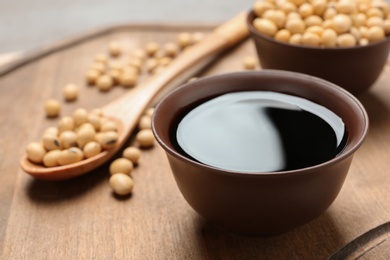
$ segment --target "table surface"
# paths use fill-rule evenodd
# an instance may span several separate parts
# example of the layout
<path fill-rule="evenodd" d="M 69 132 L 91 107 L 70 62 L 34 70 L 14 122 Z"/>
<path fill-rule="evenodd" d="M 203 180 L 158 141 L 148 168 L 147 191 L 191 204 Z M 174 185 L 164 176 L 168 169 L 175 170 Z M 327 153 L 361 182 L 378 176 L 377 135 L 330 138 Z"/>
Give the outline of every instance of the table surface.
<path fill-rule="evenodd" d="M 19 61 L 0 69 L 0 145 L 0 199 L 0 259 L 75 259 L 136 259 L 326 259 L 338 251 L 334 259 L 390 259 L 389 219 L 390 199 L 388 195 L 390 188 L 389 162 L 390 150 L 390 65 L 386 66 L 380 78 L 370 91 L 358 97 L 368 112 L 371 125 L 365 143 L 356 154 L 348 176 L 338 198 L 326 212 L 312 222 L 281 235 L 270 237 L 248 237 L 232 233 L 211 224 L 197 215 L 185 201 L 176 185 L 163 151 L 159 146 L 143 151 L 141 161 L 133 174 L 135 186 L 133 195 L 123 198 L 113 195 L 108 184 L 108 163 L 83 177 L 61 182 L 47 182 L 34 179 L 19 168 L 19 160 L 29 142 L 39 140 L 44 129 L 57 123 L 59 119 L 47 119 L 42 108 L 45 100 L 52 97 L 61 99 L 64 83 L 73 82 L 81 86 L 80 98 L 74 103 L 63 103 L 62 115 L 68 115 L 79 106 L 88 109 L 102 106 L 129 91 L 118 86 L 107 93 L 101 93 L 96 88 L 87 86 L 84 81 L 84 74 L 96 53 L 106 51 L 107 42 L 114 39 L 120 41 L 127 53 L 151 40 L 155 40 L 162 43 L 173 40 L 180 31 L 201 31 L 207 33 L 213 28 L 209 26 L 166 26 L 160 25 L 132 25 L 117 27 L 103 33 L 94 33 L 85 38 L 67 40 L 63 44 L 25 56 Z M 227 53 L 203 72 L 202 76 L 242 70 L 242 57 L 255 54 L 253 43 L 249 40 Z M 131 137 L 126 145 L 135 144 Z M 143 75 L 139 81 L 145 80 L 148 75 Z"/>

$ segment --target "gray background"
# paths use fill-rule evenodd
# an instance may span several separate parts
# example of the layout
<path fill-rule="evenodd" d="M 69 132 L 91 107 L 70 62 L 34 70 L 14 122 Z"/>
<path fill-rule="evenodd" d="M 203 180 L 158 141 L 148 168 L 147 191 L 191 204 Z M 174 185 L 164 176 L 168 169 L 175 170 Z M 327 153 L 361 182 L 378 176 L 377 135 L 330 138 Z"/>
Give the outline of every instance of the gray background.
<path fill-rule="evenodd" d="M 122 23 L 161 23 L 220 23 L 232 17 L 239 12 L 249 10 L 254 0 L 156 0 L 47 0 L 0 0 L 0 54 L 7 52 L 32 50 L 61 40 L 74 35 L 79 35 L 89 30 Z"/>

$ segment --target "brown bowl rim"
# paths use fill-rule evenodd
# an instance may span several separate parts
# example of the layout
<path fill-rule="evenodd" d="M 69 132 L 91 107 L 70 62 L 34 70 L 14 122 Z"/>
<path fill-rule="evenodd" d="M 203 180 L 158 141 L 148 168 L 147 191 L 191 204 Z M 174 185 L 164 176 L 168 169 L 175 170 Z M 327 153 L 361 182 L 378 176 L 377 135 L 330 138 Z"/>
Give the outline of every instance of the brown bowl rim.
<path fill-rule="evenodd" d="M 302 49 L 315 50 L 319 50 L 327 52 L 333 52 L 348 51 L 365 49 L 369 48 L 373 48 L 377 45 L 379 45 L 390 41 L 390 35 L 386 36 L 387 37 L 383 40 L 375 42 L 369 44 L 364 46 L 342 47 L 321 47 L 301 45 L 296 45 L 276 40 L 272 37 L 268 36 L 257 31 L 254 27 L 252 23 L 253 20 L 257 17 L 252 9 L 248 12 L 246 21 L 247 25 L 248 28 L 251 33 L 252 34 L 257 36 L 269 42 L 282 45 L 284 46 L 288 46 L 293 48 Z"/>
<path fill-rule="evenodd" d="M 317 77 L 301 73 L 288 71 L 265 69 L 266 70 L 254 71 L 246 71 L 232 72 L 210 76 L 207 76 L 196 80 L 196 82 L 214 80 L 220 78 L 225 78 L 240 76 L 247 77 L 251 75 L 261 73 L 265 75 L 289 78 L 295 78 L 307 81 L 313 81 L 314 84 L 326 85 L 329 91 L 338 92 L 343 98 L 341 99 L 350 99 L 350 102 L 354 103 L 361 114 L 364 125 L 362 129 L 360 137 L 356 140 L 354 145 L 348 147 L 349 140 L 347 141 L 346 148 L 340 154 L 328 161 L 316 165 L 294 170 L 269 172 L 239 172 L 227 169 L 220 168 L 197 162 L 183 155 L 165 143 L 160 137 L 155 125 L 155 119 L 159 112 L 161 106 L 169 97 L 183 90 L 183 89 L 191 87 L 194 82 L 188 82 L 178 87 L 163 98 L 157 105 L 152 117 L 152 130 L 157 141 L 164 150 L 176 158 L 198 167 L 203 167 L 216 173 L 227 175 L 243 176 L 250 177 L 260 177 L 258 176 L 268 177 L 300 175 L 312 172 L 324 167 L 336 164 L 354 154 L 358 148 L 362 145 L 365 138 L 368 132 L 369 124 L 369 120 L 368 115 L 364 107 L 356 97 L 346 90 L 330 82 Z"/>

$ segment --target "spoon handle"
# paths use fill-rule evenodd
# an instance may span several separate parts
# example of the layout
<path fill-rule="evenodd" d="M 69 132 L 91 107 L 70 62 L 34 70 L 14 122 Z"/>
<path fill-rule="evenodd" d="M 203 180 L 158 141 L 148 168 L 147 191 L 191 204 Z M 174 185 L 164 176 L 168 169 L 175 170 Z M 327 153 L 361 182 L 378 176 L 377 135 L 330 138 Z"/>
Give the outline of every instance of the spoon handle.
<path fill-rule="evenodd" d="M 247 37 L 249 33 L 246 24 L 246 13 L 241 13 L 232 19 L 219 26 L 212 32 L 198 43 L 190 47 L 184 51 L 167 67 L 162 71 L 149 79 L 145 83 L 141 84 L 121 97 L 103 107 L 103 110 L 106 115 L 115 117 L 123 121 L 123 133 L 118 141 L 120 144 L 126 140 L 133 130 L 142 114 L 145 110 L 157 96 L 167 92 L 180 84 L 198 72 L 212 61 L 225 50 L 233 46 Z"/>

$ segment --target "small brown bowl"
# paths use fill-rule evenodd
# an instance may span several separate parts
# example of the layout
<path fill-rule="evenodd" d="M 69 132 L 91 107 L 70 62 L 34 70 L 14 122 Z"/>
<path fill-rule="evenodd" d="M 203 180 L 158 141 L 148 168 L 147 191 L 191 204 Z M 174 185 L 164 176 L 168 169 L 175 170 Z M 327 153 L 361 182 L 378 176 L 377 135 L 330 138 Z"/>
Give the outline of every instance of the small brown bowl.
<path fill-rule="evenodd" d="M 270 70 L 264 70 L 257 72 L 240 72 L 208 77 L 188 83 L 166 96 L 157 106 L 152 121 L 152 127 L 155 137 L 166 153 L 173 173 L 178 186 L 185 199 L 201 216 L 214 223 L 233 231 L 244 233 L 267 235 L 281 233 L 306 223 L 320 215 L 332 204 L 339 192 L 345 180 L 354 153 L 361 145 L 368 129 L 368 118 L 364 108 L 354 96 L 340 87 L 321 79 L 303 74 L 284 71 Z M 337 157 L 318 165 L 291 171 L 248 173 L 229 171 L 206 165 L 195 161 L 185 156 L 178 151 L 173 142 L 172 136 L 175 132 L 175 126 L 183 115 L 198 105 L 214 97 L 231 92 L 254 90 L 273 91 L 302 97 L 316 103 L 326 107 L 341 117 L 345 124 L 348 132 L 348 140 L 344 149 Z"/>
<path fill-rule="evenodd" d="M 253 26 L 253 21 L 256 17 L 252 10 L 247 17 L 247 25 L 255 45 L 262 69 L 274 69 L 298 72 L 322 78 L 342 87 L 355 95 L 357 95 L 369 89 L 377 79 L 385 66 L 390 47 L 390 36 L 382 41 L 364 46 L 338 48 L 325 48 L 294 45 L 275 40 L 257 31 Z"/>

